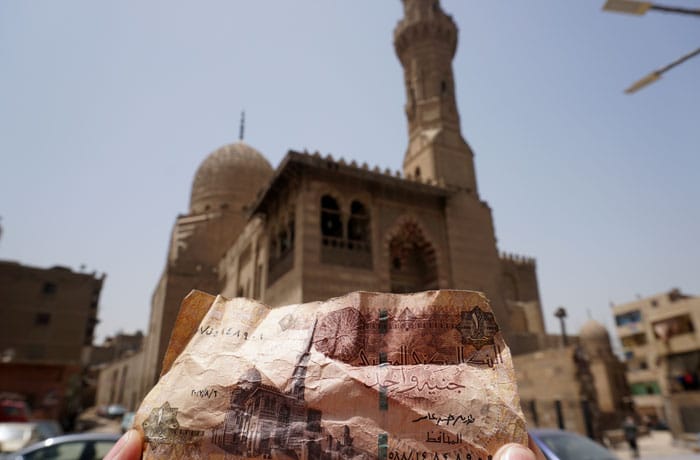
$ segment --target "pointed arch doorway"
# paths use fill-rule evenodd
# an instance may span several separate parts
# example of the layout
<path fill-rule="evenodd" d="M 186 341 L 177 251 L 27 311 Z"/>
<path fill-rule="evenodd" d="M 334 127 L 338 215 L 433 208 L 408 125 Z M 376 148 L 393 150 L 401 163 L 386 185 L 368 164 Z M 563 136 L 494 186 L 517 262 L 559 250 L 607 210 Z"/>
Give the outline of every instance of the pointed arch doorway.
<path fill-rule="evenodd" d="M 399 230 L 389 241 L 390 273 L 391 293 L 407 293 L 438 289 L 438 275 L 436 255 L 433 247 L 428 241 L 419 227 L 415 222 L 409 221 L 401 226 Z"/>

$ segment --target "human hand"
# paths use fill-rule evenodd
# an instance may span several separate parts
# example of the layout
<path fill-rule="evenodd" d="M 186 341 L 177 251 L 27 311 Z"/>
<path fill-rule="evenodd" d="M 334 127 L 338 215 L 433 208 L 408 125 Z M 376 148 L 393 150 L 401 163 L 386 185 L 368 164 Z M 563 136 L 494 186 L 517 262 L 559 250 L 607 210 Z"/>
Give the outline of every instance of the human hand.
<path fill-rule="evenodd" d="M 143 447 L 143 439 L 141 433 L 135 429 L 131 429 L 124 434 L 107 454 L 104 458 L 104 460 L 140 460 Z"/>

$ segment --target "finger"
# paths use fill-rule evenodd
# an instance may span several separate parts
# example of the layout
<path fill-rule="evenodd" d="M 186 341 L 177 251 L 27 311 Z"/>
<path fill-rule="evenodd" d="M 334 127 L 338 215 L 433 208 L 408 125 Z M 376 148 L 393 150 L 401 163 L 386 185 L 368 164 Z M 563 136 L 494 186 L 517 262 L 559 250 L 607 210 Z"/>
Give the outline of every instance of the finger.
<path fill-rule="evenodd" d="M 514 443 L 510 443 L 503 446 L 498 450 L 492 460 L 537 460 L 537 459 L 533 451 L 522 445 Z"/>
<path fill-rule="evenodd" d="M 121 437 L 104 458 L 104 460 L 137 460 L 141 459 L 143 440 L 141 434 L 137 430 L 131 429 Z"/>

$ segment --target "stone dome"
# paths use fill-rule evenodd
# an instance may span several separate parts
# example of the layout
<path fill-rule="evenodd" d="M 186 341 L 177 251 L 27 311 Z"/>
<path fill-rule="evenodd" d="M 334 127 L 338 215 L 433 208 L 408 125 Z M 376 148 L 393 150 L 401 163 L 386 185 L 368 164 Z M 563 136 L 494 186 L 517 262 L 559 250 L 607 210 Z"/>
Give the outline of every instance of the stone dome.
<path fill-rule="evenodd" d="M 239 210 L 253 201 L 261 188 L 267 184 L 273 174 L 273 168 L 267 160 L 260 152 L 243 142 L 236 142 L 221 147 L 210 154 L 206 158 L 200 165 L 194 177 L 191 193 L 190 208 L 190 213 L 200 213 L 210 210 L 215 210 L 228 208 Z"/>
<path fill-rule="evenodd" d="M 607 329 L 600 323 L 594 320 L 589 320 L 581 327 L 579 334 L 581 341 L 602 341 L 609 342 L 609 335 Z"/>

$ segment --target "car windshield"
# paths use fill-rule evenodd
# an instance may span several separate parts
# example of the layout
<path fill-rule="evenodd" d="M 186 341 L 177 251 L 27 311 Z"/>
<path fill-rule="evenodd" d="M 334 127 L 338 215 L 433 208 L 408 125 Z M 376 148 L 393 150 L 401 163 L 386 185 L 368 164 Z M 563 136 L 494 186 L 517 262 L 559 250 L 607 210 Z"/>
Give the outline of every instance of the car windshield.
<path fill-rule="evenodd" d="M 544 444 L 562 460 L 616 460 L 616 457 L 603 447 L 587 438 L 575 434 L 562 432 L 562 433 L 552 432 L 554 433 L 539 433 L 537 436 L 541 441 Z"/>

